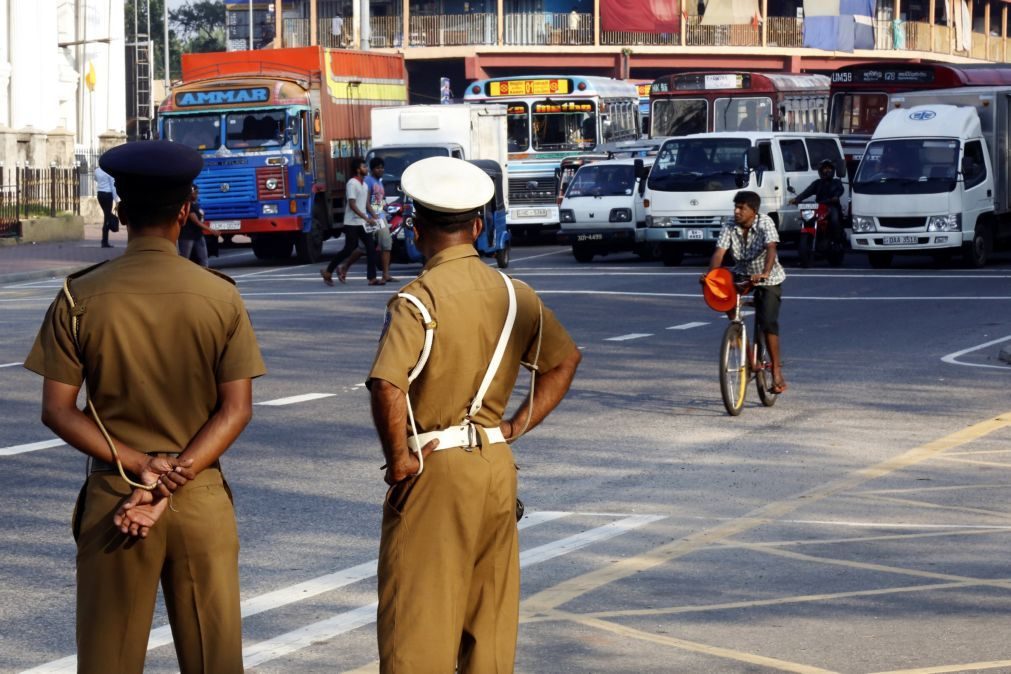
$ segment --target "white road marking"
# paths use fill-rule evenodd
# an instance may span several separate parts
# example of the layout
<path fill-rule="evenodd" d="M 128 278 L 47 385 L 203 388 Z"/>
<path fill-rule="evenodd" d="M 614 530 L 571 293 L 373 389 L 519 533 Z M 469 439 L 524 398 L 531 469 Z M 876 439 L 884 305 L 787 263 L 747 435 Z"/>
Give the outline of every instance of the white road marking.
<path fill-rule="evenodd" d="M 968 363 L 958 361 L 959 357 L 968 353 L 1011 340 L 1011 335 L 1010 335 L 949 354 L 941 358 L 942 362 L 957 365 L 972 367 L 999 369 L 1007 371 L 1011 370 L 1011 364 L 999 365 Z"/>
<path fill-rule="evenodd" d="M 249 273 L 230 276 L 234 280 L 246 279 L 250 277 L 272 274 L 279 271 L 283 271 L 286 272 L 285 276 L 292 276 L 290 272 L 301 267 L 311 266 L 307 264 L 290 267 L 279 267 L 271 268 Z M 319 278 L 318 273 L 315 278 Z"/>
<path fill-rule="evenodd" d="M 377 602 L 368 604 L 244 648 L 244 664 L 248 669 L 302 649 L 315 643 L 322 642 L 371 623 L 376 619 Z M 522 552 L 520 556 L 520 567 L 523 568 L 565 555 L 598 542 L 607 540 L 665 517 L 656 515 L 635 515 Z"/>
<path fill-rule="evenodd" d="M 628 341 L 648 337 L 653 336 L 652 333 L 631 333 L 623 335 L 604 339 L 604 341 L 616 341 L 614 342 Z"/>
<path fill-rule="evenodd" d="M 557 250 L 545 253 L 519 258 L 514 258 L 510 260 L 510 264 L 517 262 L 525 261 L 554 255 L 571 253 L 569 249 L 565 249 L 561 250 Z"/>
<path fill-rule="evenodd" d="M 667 330 L 686 330 L 704 326 L 710 324 L 706 322 L 690 322 L 682 324 L 668 327 Z"/>
<path fill-rule="evenodd" d="M 2 448 L 0 448 L 0 456 L 8 456 L 56 447 L 62 446 L 66 444 L 63 440 L 56 439 L 43 441 Z"/>
<path fill-rule="evenodd" d="M 14 362 L 12 363 L 0 364 L 0 369 L 5 368 L 14 367 L 23 365 L 23 363 L 21 362 Z"/>
<path fill-rule="evenodd" d="M 372 577 L 376 574 L 378 561 L 374 559 L 364 563 L 257 596 L 243 601 L 240 606 L 241 614 L 244 618 L 279 608 L 335 590 Z M 577 514 L 572 512 L 550 511 L 536 511 L 525 516 L 517 525 L 521 530 Z M 22 674 L 61 673 L 74 673 L 77 668 L 76 656 L 69 656 L 26 671 Z M 346 614 L 342 626 L 347 631 L 375 620 L 375 604 L 350 612 L 353 616 Z M 166 625 L 151 630 L 148 642 L 148 650 L 172 644 L 171 626 Z M 360 625 L 354 623 L 365 615 L 371 615 L 370 620 Z M 295 630 L 288 635 L 300 634 L 303 630 Z"/>
<path fill-rule="evenodd" d="M 336 396 L 336 393 L 310 393 L 255 403 L 260 406 L 284 406 L 314 400 Z"/>

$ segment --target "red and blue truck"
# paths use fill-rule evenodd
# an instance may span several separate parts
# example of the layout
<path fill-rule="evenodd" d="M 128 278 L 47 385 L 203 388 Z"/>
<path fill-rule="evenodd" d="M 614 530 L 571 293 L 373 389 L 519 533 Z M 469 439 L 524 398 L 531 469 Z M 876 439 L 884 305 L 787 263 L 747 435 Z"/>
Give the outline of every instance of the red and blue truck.
<path fill-rule="evenodd" d="M 287 260 L 294 249 L 299 262 L 317 262 L 325 240 L 341 233 L 344 207 L 344 187 L 352 157 L 366 155 L 371 139 L 371 110 L 375 107 L 407 104 L 407 76 L 402 55 L 309 47 L 284 49 L 192 54 L 182 56 L 182 78 L 159 108 L 159 137 L 189 145 L 202 153 L 205 167 L 195 181 L 200 190 L 200 203 L 211 226 L 225 236 L 240 234 L 250 237 L 255 255 L 260 259 Z"/>

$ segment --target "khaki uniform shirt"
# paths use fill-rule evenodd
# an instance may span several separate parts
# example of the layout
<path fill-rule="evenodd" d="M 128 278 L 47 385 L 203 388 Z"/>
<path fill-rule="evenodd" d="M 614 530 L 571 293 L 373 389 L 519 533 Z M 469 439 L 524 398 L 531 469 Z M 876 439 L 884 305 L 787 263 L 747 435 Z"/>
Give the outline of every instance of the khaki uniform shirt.
<path fill-rule="evenodd" d="M 485 375 L 506 319 L 508 298 L 505 282 L 500 274 L 481 261 L 472 245 L 466 244 L 445 249 L 429 260 L 420 276 L 402 290 L 417 297 L 427 307 L 437 324 L 430 358 L 422 373 L 410 386 L 410 395 L 419 432 L 438 430 L 462 423 Z M 540 301 L 531 288 L 513 280 L 517 298 L 517 316 L 502 362 L 474 421 L 484 427 L 496 427 L 500 423 L 516 380 L 521 360 L 529 364 L 535 357 Z M 409 301 L 396 297 L 388 304 L 387 323 L 369 379 L 383 379 L 408 392 L 408 373 L 416 366 L 422 351 L 425 334 L 423 318 Z M 551 310 L 545 307 L 543 311 L 543 334 L 538 367 L 541 372 L 552 370 L 577 348 Z"/>
<path fill-rule="evenodd" d="M 265 368 L 244 304 L 234 283 L 181 257 L 172 241 L 156 237 L 141 237 L 131 240 L 122 256 L 70 281 L 79 313 L 79 336 L 84 359 L 79 357 L 72 336 L 68 302 L 61 292 L 50 307 L 24 367 L 47 378 L 77 387 L 86 379 L 92 401 L 112 436 L 141 452 L 182 452 L 218 406 L 217 384 L 264 375 Z"/>

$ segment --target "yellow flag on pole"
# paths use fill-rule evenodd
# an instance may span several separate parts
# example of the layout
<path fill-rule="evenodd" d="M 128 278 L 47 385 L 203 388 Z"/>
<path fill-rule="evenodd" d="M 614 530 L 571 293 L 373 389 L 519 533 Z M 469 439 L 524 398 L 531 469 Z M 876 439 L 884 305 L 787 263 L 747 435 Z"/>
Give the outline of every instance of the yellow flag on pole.
<path fill-rule="evenodd" d="M 93 63 L 89 62 L 88 66 L 88 70 L 85 79 L 85 83 L 89 91 L 93 92 L 95 87 L 96 81 L 97 79 Z"/>

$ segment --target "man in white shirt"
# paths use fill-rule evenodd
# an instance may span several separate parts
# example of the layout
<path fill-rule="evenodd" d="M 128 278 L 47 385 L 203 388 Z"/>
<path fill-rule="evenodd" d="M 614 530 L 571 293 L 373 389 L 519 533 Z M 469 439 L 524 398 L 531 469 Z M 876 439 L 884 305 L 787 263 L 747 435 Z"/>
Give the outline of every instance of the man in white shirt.
<path fill-rule="evenodd" d="M 94 173 L 97 187 L 97 199 L 103 212 L 102 247 L 109 248 L 113 247 L 108 241 L 109 233 L 118 231 L 118 219 L 112 212 L 114 203 L 119 201 L 113 178 L 100 167 L 96 166 Z"/>
<path fill-rule="evenodd" d="M 363 241 L 367 262 L 367 276 L 369 285 L 384 285 L 385 281 L 376 280 L 377 254 L 374 233 L 379 227 L 378 221 L 368 212 L 369 190 L 364 180 L 368 172 L 367 165 L 363 157 L 356 157 L 351 160 L 351 176 L 347 181 L 345 189 L 344 229 L 345 243 L 343 250 L 320 273 L 326 285 L 333 286 L 333 272 L 337 270 L 340 283 L 346 282 L 346 271 L 340 265 L 357 248 L 359 240 Z"/>

